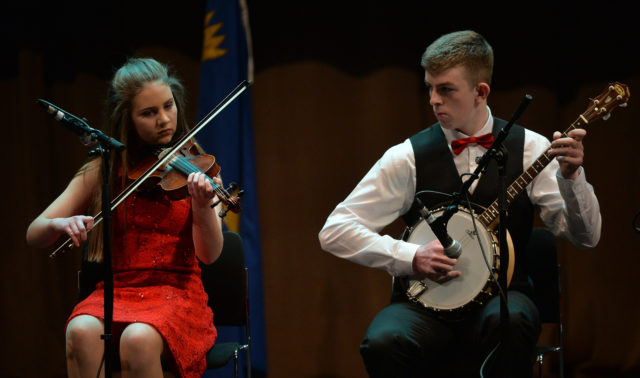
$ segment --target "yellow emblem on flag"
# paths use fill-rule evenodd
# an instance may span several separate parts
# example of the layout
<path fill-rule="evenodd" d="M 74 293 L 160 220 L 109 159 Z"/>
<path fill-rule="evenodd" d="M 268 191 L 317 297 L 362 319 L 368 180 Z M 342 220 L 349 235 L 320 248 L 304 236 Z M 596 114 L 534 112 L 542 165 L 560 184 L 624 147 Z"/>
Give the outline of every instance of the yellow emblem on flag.
<path fill-rule="evenodd" d="M 225 35 L 215 35 L 222 27 L 224 23 L 221 22 L 210 25 L 214 15 L 215 11 L 211 11 L 205 15 L 204 26 L 204 32 L 202 56 L 202 62 L 209 60 L 216 59 L 224 55 L 228 52 L 228 49 L 220 48 L 220 46 L 226 37 Z"/>
<path fill-rule="evenodd" d="M 229 212 L 225 218 L 225 223 L 228 229 L 235 232 L 240 233 L 240 215 L 239 213 L 235 213 Z"/>

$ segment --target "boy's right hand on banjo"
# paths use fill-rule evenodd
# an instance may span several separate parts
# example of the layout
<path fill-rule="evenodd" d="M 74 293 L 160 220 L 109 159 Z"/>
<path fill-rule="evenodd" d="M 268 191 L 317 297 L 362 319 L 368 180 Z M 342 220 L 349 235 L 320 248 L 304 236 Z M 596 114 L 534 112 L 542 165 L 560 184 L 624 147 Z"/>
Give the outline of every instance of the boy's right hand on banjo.
<path fill-rule="evenodd" d="M 420 279 L 426 277 L 437 282 L 444 282 L 457 277 L 462 273 L 453 269 L 458 260 L 447 257 L 444 253 L 444 249 L 441 243 L 436 239 L 429 243 L 421 246 L 417 249 L 412 262 L 413 274 Z"/>

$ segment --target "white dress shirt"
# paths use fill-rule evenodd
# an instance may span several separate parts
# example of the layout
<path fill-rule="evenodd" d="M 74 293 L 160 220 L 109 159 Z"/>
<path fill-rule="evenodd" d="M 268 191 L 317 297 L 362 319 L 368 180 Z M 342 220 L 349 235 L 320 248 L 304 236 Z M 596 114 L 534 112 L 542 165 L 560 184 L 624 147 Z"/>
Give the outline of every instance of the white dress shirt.
<path fill-rule="evenodd" d="M 335 255 L 368 267 L 383 269 L 396 277 L 412 274 L 412 261 L 419 245 L 396 239 L 388 235 L 379 235 L 381 230 L 409 210 L 414 200 L 416 185 L 416 174 L 415 159 L 411 143 L 409 139 L 392 147 L 380 158 L 343 202 L 339 204 L 329 216 L 318 236 L 323 249 Z M 553 159 L 525 190 L 546 226 L 556 235 L 563 237 L 580 248 L 590 248 L 596 245 L 600 238 L 601 220 L 599 205 L 592 186 L 586 181 L 584 169 L 580 167 L 578 176 L 575 180 L 565 179 L 561 176 L 557 160 Z M 550 141 L 541 135 L 526 129 L 524 139 L 523 168 L 527 168 L 550 147 Z M 477 166 L 475 158 L 484 154 L 487 150 L 476 143 L 468 145 L 459 155 L 452 155 L 459 174 L 473 172 Z M 450 148 L 451 141 L 469 136 L 454 130 L 442 129 Z M 478 136 L 492 132 L 493 119 L 491 112 L 483 128 L 471 136 Z M 469 189 L 472 193 L 477 183 L 477 179 Z"/>

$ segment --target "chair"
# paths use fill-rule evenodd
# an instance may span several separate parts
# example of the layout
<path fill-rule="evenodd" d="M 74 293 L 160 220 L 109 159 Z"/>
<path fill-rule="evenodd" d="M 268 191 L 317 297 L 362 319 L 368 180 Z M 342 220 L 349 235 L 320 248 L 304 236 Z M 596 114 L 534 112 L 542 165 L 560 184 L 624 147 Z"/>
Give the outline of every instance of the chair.
<path fill-rule="evenodd" d="M 538 376 L 542 378 L 544 357 L 551 353 L 557 353 L 558 359 L 558 374 L 559 378 L 564 378 L 563 339 L 563 332 L 560 300 L 561 296 L 560 277 L 560 266 L 557 261 L 557 254 L 556 237 L 547 228 L 533 228 L 526 253 L 526 259 L 527 269 L 533 285 L 533 299 L 539 310 L 541 323 L 553 324 L 557 329 L 557 342 L 553 345 L 537 345 L 535 349 L 535 360 L 538 370 Z"/>
<path fill-rule="evenodd" d="M 238 377 L 239 351 L 246 350 L 246 377 L 251 378 L 249 309 L 248 269 L 244 265 L 244 252 L 242 240 L 239 234 L 231 231 L 223 231 L 224 242 L 221 255 L 212 265 L 201 264 L 203 286 L 209 297 L 208 305 L 212 308 L 214 315 L 214 325 L 219 326 L 236 326 L 245 328 L 245 338 L 240 342 L 230 342 L 216 343 L 207 354 L 207 369 L 214 369 L 224 367 L 233 357 L 234 361 L 234 377 Z"/>
<path fill-rule="evenodd" d="M 241 342 L 232 342 L 216 343 L 207 354 L 207 369 L 216 369 L 225 366 L 233 357 L 234 361 L 234 377 L 238 377 L 239 351 L 246 350 L 246 360 L 247 378 L 251 378 L 250 346 L 248 270 L 245 266 L 243 242 L 239 234 L 229 231 L 223 231 L 223 245 L 220 257 L 213 263 L 209 265 L 200 264 L 203 286 L 209 297 L 208 305 L 212 308 L 214 315 L 214 325 L 219 326 L 234 326 L 245 327 L 245 339 Z M 79 301 L 85 298 L 94 290 L 96 283 L 101 281 L 104 275 L 102 263 L 92 263 L 83 259 L 81 268 L 78 272 L 78 295 Z M 116 352 L 114 356 L 114 371 L 120 371 L 120 362 Z"/>

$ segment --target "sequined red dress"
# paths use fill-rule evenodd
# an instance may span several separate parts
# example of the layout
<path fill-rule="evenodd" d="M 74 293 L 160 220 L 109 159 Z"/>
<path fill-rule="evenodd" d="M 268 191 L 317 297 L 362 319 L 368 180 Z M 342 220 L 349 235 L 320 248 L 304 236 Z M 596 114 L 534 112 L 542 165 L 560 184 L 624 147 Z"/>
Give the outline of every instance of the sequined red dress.
<path fill-rule="evenodd" d="M 181 377 L 201 377 L 206 367 L 205 354 L 213 345 L 217 335 L 213 322 L 213 314 L 207 303 L 208 296 L 204 291 L 200 277 L 200 270 L 195 254 L 191 230 L 192 220 L 189 198 L 172 202 L 163 192 L 155 191 L 151 193 L 133 193 L 118 210 L 114 218 L 114 240 L 112 249 L 114 273 L 114 311 L 113 320 L 114 332 L 122 325 L 134 322 L 142 322 L 154 326 L 163 337 L 174 358 L 175 365 L 173 370 Z M 69 320 L 78 315 L 89 314 L 104 320 L 104 295 L 103 284 L 101 281 L 94 292 L 74 308 Z"/>

